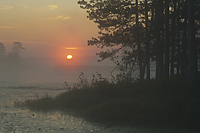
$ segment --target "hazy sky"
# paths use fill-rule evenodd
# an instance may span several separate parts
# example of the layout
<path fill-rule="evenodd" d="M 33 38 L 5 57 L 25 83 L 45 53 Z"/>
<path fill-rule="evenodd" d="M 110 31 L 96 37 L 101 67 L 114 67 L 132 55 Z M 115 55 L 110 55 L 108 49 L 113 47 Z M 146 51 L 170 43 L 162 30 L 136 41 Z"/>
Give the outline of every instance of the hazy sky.
<path fill-rule="evenodd" d="M 10 50 L 10 49 L 13 44 L 13 42 L 17 41 L 21 42 L 26 50 L 21 53 L 23 58 L 28 57 L 37 57 L 45 58 L 47 57 L 52 59 L 52 61 L 61 62 L 65 60 L 67 54 L 73 54 L 75 59 L 76 58 L 82 59 L 76 61 L 81 61 L 88 56 L 95 55 L 97 48 L 87 46 L 87 40 L 91 39 L 91 37 L 96 37 L 98 30 L 96 24 L 92 21 L 88 20 L 86 10 L 81 9 L 77 3 L 78 0 L 0 0 L 0 14 L 1 18 L 0 25 L 0 41 L 5 45 L 7 54 Z M 67 49 L 69 48 L 77 48 L 75 49 Z"/>

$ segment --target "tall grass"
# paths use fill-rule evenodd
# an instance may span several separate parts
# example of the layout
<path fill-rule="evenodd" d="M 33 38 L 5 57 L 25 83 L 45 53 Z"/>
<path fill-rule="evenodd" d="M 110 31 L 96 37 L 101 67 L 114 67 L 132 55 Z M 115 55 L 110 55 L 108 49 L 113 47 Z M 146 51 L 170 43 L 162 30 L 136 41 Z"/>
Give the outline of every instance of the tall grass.
<path fill-rule="evenodd" d="M 82 74 L 79 82 L 72 87 L 68 87 L 70 90 L 55 97 L 45 96 L 46 97 L 36 100 L 26 100 L 23 104 L 32 110 L 37 111 L 58 110 L 64 110 L 68 109 L 73 110 L 80 116 L 85 118 L 89 120 L 101 122 L 108 122 L 115 123 L 113 122 L 127 123 L 137 125 L 165 126 L 180 127 L 185 127 L 198 129 L 199 128 L 198 124 L 200 123 L 200 88 L 196 87 L 192 88 L 187 87 L 185 83 L 183 78 L 178 76 L 172 78 L 166 79 L 159 81 L 154 80 L 146 81 L 138 81 L 132 82 L 120 81 L 114 82 L 102 77 L 101 75 L 94 76 L 91 82 L 86 81 L 83 74 Z"/>

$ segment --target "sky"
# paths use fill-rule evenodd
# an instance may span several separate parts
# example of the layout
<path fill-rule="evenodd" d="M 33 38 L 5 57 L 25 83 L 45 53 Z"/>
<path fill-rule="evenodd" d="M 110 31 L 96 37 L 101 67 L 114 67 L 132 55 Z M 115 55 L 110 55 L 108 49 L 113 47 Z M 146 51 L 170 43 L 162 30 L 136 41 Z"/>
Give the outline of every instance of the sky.
<path fill-rule="evenodd" d="M 90 62 L 90 57 L 92 61 L 92 59 L 99 50 L 94 46 L 87 46 L 87 41 L 94 37 L 98 36 L 98 29 L 96 24 L 92 21 L 87 18 L 86 10 L 81 9 L 79 5 L 77 4 L 78 0 L 0 0 L 0 14 L 1 18 L 0 25 L 0 42 L 3 43 L 6 48 L 6 52 L 9 53 L 14 42 L 21 42 L 23 47 L 26 49 L 20 53 L 22 58 L 49 58 L 53 63 L 57 64 L 61 64 L 66 61 L 66 56 L 72 53 L 74 62 Z"/>
<path fill-rule="evenodd" d="M 92 73 L 99 72 L 103 74 L 103 76 L 108 75 L 109 77 L 112 64 L 109 60 L 99 63 L 97 55 L 95 54 L 102 50 L 92 46 L 87 46 L 87 41 L 94 37 L 98 37 L 98 28 L 95 23 L 87 18 L 86 10 L 81 9 L 77 2 L 79 0 L 0 0 L 0 42 L 3 43 L 6 49 L 6 54 L 10 53 L 14 42 L 21 42 L 24 49 L 26 50 L 22 50 L 20 54 L 23 67 L 12 66 L 12 69 L 8 68 L 4 70 L 0 70 L 0 85 L 7 86 L 28 83 L 45 83 L 59 82 L 64 83 L 64 81 L 70 82 L 72 83 L 76 81 L 80 72 L 83 72 L 91 77 Z M 71 60 L 65 59 L 70 53 L 73 57 Z"/>

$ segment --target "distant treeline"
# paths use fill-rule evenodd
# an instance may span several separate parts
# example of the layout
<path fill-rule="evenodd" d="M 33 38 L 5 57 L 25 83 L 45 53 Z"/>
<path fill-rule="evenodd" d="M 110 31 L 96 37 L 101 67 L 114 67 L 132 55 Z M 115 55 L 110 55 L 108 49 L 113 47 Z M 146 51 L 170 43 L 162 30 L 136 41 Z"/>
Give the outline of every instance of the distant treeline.
<path fill-rule="evenodd" d="M 0 65 L 2 66 L 6 65 L 10 65 L 15 64 L 15 65 L 19 62 L 21 57 L 20 58 L 20 54 L 21 50 L 26 50 L 21 46 L 23 45 L 19 42 L 14 42 L 13 46 L 12 47 L 12 51 L 10 52 L 6 55 L 6 50 L 4 44 L 0 42 Z"/>

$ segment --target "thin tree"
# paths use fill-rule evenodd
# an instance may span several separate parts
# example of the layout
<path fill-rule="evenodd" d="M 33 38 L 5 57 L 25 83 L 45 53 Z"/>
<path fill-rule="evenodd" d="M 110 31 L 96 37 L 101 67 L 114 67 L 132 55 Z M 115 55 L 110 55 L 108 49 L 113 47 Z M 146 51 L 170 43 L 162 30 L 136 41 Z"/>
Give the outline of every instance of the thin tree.
<path fill-rule="evenodd" d="M 169 0 L 165 0 L 165 68 L 164 75 L 165 77 L 169 77 L 169 52 L 170 44 L 169 39 L 170 41 L 169 25 L 169 5 L 170 1 Z"/>
<path fill-rule="evenodd" d="M 162 19 L 161 14 L 162 16 L 162 11 L 161 7 L 163 6 L 163 1 L 159 0 L 154 0 L 155 2 L 155 19 L 156 23 L 155 21 L 156 25 L 155 31 L 156 47 L 156 79 L 162 79 L 163 77 L 163 45 L 161 41 L 161 37 L 160 33 L 161 33 L 162 24 L 160 22 L 161 17 Z"/>
<path fill-rule="evenodd" d="M 148 81 L 150 78 L 150 46 L 149 31 L 149 17 L 148 13 L 149 11 L 148 0 L 145 0 L 145 4 L 144 2 L 145 6 L 145 37 L 146 43 L 145 41 L 146 45 L 146 69 L 147 67 L 146 72 L 146 77 Z"/>
<path fill-rule="evenodd" d="M 196 59 L 195 48 L 196 50 L 195 41 L 195 31 L 194 14 L 194 10 L 193 12 L 194 4 L 194 0 L 187 0 L 187 9 L 188 25 L 188 85 L 191 86 L 195 85 L 196 80 L 195 77 L 196 72 L 197 68 L 196 67 L 196 61 L 197 63 Z"/>

